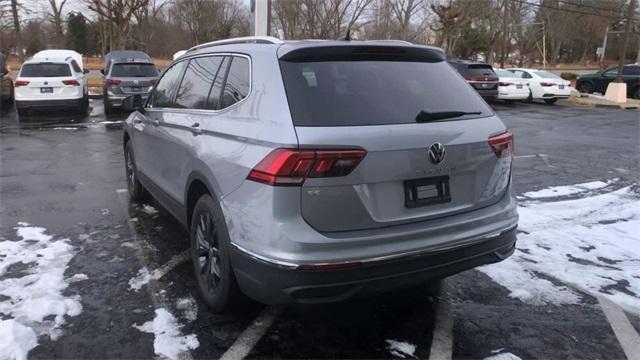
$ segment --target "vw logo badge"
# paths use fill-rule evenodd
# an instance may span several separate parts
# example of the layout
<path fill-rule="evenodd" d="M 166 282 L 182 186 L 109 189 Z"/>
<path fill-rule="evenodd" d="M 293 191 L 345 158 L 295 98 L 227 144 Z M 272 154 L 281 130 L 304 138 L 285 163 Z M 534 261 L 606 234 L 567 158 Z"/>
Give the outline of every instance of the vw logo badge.
<path fill-rule="evenodd" d="M 442 162 L 444 160 L 445 156 L 445 150 L 444 146 L 440 143 L 433 143 L 428 149 L 428 155 L 430 162 L 434 164 L 438 164 Z"/>

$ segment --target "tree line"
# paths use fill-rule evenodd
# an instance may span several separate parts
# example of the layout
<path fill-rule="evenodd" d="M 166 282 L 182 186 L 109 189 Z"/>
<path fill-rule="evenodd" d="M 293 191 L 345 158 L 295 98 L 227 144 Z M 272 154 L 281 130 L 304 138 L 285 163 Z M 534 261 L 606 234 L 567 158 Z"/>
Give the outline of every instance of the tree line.
<path fill-rule="evenodd" d="M 595 63 L 606 32 L 610 31 L 606 50 L 607 58 L 617 61 L 622 43 L 620 33 L 624 26 L 628 0 L 270 0 L 269 34 L 286 40 L 303 39 L 337 39 L 349 33 L 355 39 L 396 39 L 442 47 L 452 56 L 495 62 L 505 58 L 507 63 L 521 66 L 540 64 L 544 53 L 549 64 L 568 63 Z M 252 15 L 246 0 L 46 0 L 47 14 L 35 14 L 23 3 L 31 0 L 0 0 L 0 51 L 25 57 L 45 48 L 70 48 L 89 56 L 99 56 L 116 49 L 140 49 L 153 56 L 167 58 L 177 51 L 199 43 L 232 37 L 250 35 Z M 639 13 L 636 8 L 631 39 L 626 56 L 627 61 L 640 61 Z M 79 12 L 66 10 L 72 1 L 81 2 L 85 11 Z"/>

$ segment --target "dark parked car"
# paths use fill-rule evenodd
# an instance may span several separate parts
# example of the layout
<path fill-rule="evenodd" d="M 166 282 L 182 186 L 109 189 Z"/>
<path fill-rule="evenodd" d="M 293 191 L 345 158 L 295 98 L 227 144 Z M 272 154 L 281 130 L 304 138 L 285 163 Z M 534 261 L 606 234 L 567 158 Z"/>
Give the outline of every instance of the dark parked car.
<path fill-rule="evenodd" d="M 583 93 L 591 93 L 596 92 L 604 94 L 606 91 L 608 84 L 616 79 L 618 72 L 618 66 L 607 69 L 597 73 L 591 74 L 587 74 L 579 76 L 576 83 L 576 89 Z M 630 64 L 623 67 L 623 79 L 627 86 L 627 97 L 636 99 L 640 99 L 640 64 Z"/>
<path fill-rule="evenodd" d="M 9 106 L 13 103 L 14 99 L 14 90 L 13 83 L 9 75 L 9 70 L 8 66 L 6 62 L 6 56 L 0 53 L 0 110 L 5 106 Z"/>
<path fill-rule="evenodd" d="M 160 75 L 158 70 L 148 55 L 140 51 L 113 51 L 105 56 L 105 67 L 101 71 L 105 78 L 103 86 L 104 112 L 108 114 L 121 107 L 122 101 L 128 95 L 140 94 L 144 101 Z"/>
<path fill-rule="evenodd" d="M 484 63 L 476 62 L 468 60 L 454 59 L 447 59 L 448 63 L 462 75 L 465 79 L 485 100 L 490 101 L 497 99 L 498 93 L 498 87 L 499 79 L 493 70 L 491 65 Z"/>

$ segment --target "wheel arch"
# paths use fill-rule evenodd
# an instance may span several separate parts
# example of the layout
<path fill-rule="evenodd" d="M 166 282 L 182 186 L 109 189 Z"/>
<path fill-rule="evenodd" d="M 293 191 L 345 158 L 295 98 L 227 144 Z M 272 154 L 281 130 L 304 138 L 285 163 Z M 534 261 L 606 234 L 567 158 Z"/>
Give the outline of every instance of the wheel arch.
<path fill-rule="evenodd" d="M 206 179 L 204 175 L 199 172 L 193 172 L 188 178 L 184 196 L 185 202 L 185 217 L 187 229 L 189 228 L 191 223 L 191 217 L 196 204 L 199 198 L 203 195 L 207 194 L 211 196 L 214 201 L 219 204 L 219 200 L 214 189 Z"/>

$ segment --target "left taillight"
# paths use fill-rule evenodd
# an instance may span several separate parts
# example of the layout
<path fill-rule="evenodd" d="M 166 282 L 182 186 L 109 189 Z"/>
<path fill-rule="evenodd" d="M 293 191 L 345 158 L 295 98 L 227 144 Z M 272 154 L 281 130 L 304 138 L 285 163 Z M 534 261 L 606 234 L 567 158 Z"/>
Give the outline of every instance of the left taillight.
<path fill-rule="evenodd" d="M 542 82 L 539 84 L 543 87 L 550 87 L 556 85 L 555 83 L 543 82 Z"/>
<path fill-rule="evenodd" d="M 14 83 L 14 87 L 16 87 L 27 86 L 29 83 L 29 81 L 23 80 L 16 80 Z"/>
<path fill-rule="evenodd" d="M 506 132 L 499 135 L 493 136 L 488 139 L 488 143 L 497 157 L 500 158 L 511 156 L 512 157 L 514 153 L 513 142 L 513 136 L 510 132 Z"/>
<path fill-rule="evenodd" d="M 508 86 L 512 85 L 512 83 L 508 82 L 499 82 L 499 86 L 505 87 Z"/>
<path fill-rule="evenodd" d="M 367 151 L 360 149 L 334 150 L 291 149 L 277 148 L 270 153 L 251 170 L 247 179 L 275 186 L 301 186 L 307 178 L 335 177 L 345 176 L 352 172 L 365 156 Z"/>
<path fill-rule="evenodd" d="M 76 80 L 63 80 L 62 83 L 65 85 L 78 86 L 81 84 Z"/>

